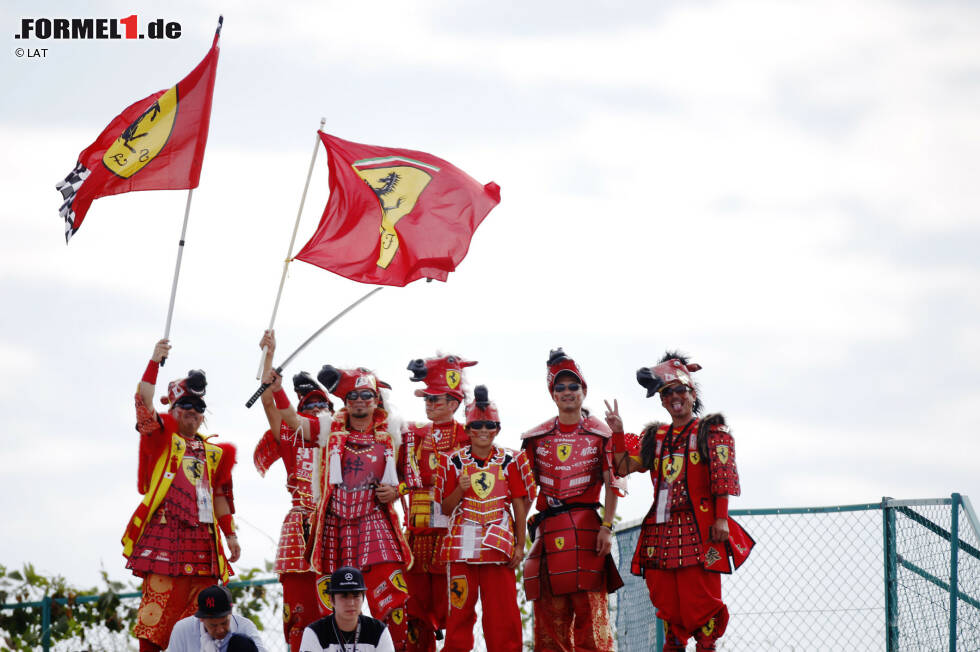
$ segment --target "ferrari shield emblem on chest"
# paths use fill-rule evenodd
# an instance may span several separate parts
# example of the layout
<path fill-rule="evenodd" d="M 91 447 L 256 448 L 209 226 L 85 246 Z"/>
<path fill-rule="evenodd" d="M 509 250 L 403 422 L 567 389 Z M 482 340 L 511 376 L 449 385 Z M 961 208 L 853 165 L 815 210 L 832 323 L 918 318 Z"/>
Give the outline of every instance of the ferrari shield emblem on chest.
<path fill-rule="evenodd" d="M 465 605 L 468 595 L 468 584 L 466 576 L 455 576 L 451 579 L 450 586 L 450 595 L 451 603 L 454 608 L 460 609 Z"/>
<path fill-rule="evenodd" d="M 717 445 L 715 449 L 719 460 L 723 464 L 727 464 L 729 459 L 729 447 L 726 445 Z"/>
<path fill-rule="evenodd" d="M 565 540 L 563 536 L 560 536 L 555 538 L 555 545 L 557 549 L 562 550 L 564 547 Z"/>
<path fill-rule="evenodd" d="M 675 453 L 669 458 L 665 458 L 663 461 L 663 465 L 662 474 L 667 483 L 673 483 L 680 474 L 684 464 L 684 455 Z"/>
<path fill-rule="evenodd" d="M 204 464 L 198 459 L 190 457 L 185 457 L 182 462 L 182 467 L 187 478 L 191 485 L 196 486 L 198 485 L 204 472 Z"/>
<path fill-rule="evenodd" d="M 401 570 L 397 570 L 388 577 L 394 587 L 403 592 L 407 594 L 408 590 L 404 577 Z"/>
<path fill-rule="evenodd" d="M 103 163 L 108 170 L 122 178 L 130 178 L 156 157 L 168 141 L 173 130 L 178 106 L 177 87 L 173 86 L 144 111 L 142 115 L 126 128 L 104 154 Z"/>
<path fill-rule="evenodd" d="M 379 226 L 380 238 L 380 253 L 377 263 L 378 267 L 387 268 L 397 252 L 399 245 L 399 239 L 395 227 L 398 221 L 413 210 L 422 192 L 432 179 L 432 172 L 438 172 L 439 168 L 414 160 L 390 157 L 357 161 L 351 165 L 355 171 L 367 184 L 376 195 L 382 210 L 382 219 Z M 373 166 L 387 164 L 382 167 Z"/>
<path fill-rule="evenodd" d="M 435 452 L 430 453 L 428 458 L 429 468 L 433 470 L 437 469 L 438 465 L 438 458 Z"/>
<path fill-rule="evenodd" d="M 563 443 L 558 445 L 556 451 L 558 459 L 563 462 L 567 460 L 571 454 L 573 448 L 571 444 L 567 443 Z"/>
<path fill-rule="evenodd" d="M 482 499 L 486 498 L 492 490 L 495 484 L 495 475 L 485 470 L 470 474 L 471 486 L 475 493 Z"/>

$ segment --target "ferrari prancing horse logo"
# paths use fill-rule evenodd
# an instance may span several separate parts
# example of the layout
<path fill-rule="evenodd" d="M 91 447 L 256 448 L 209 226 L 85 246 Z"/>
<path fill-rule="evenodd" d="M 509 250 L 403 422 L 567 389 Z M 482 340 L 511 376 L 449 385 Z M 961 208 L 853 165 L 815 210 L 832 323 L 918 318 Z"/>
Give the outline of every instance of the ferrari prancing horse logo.
<path fill-rule="evenodd" d="M 470 474 L 471 483 L 471 487 L 480 499 L 484 499 L 490 494 L 495 484 L 495 475 L 485 470 Z"/>
<path fill-rule="evenodd" d="M 568 459 L 572 451 L 572 444 L 562 443 L 557 448 L 557 456 L 559 460 L 563 462 Z"/>
<path fill-rule="evenodd" d="M 459 371 L 454 369 L 451 369 L 446 371 L 445 375 L 448 387 L 451 389 L 455 389 L 459 386 L 461 375 Z"/>
<path fill-rule="evenodd" d="M 466 576 L 456 576 L 451 579 L 450 588 L 450 593 L 451 603 L 454 608 L 461 609 L 465 605 L 468 594 L 468 584 Z"/>
<path fill-rule="evenodd" d="M 173 130 L 177 114 L 178 103 L 177 86 L 168 90 L 152 104 L 132 123 L 126 128 L 106 151 L 102 160 L 107 169 L 119 177 L 130 178 L 156 157 L 167 143 Z"/>
<path fill-rule="evenodd" d="M 729 447 L 726 445 L 716 445 L 716 452 L 720 462 L 723 464 L 727 464 L 729 459 Z"/>
<path fill-rule="evenodd" d="M 398 221 L 413 210 L 421 194 L 432 179 L 430 172 L 438 172 L 439 168 L 422 162 L 402 157 L 382 157 L 373 159 L 366 159 L 354 162 L 351 167 L 367 184 L 376 195 L 382 210 L 382 219 L 379 227 L 380 239 L 380 253 L 377 263 L 379 267 L 388 268 L 399 247 L 399 238 L 395 228 Z M 389 164 L 383 167 L 367 167 L 381 164 Z"/>
<path fill-rule="evenodd" d="M 679 475 L 684 465 L 684 454 L 674 454 L 669 458 L 664 458 L 663 463 L 662 474 L 665 480 L 669 483 L 673 483 Z"/>
<path fill-rule="evenodd" d="M 189 482 L 194 486 L 198 485 L 204 472 L 204 464 L 200 460 L 190 457 L 185 457 L 182 461 L 182 468 Z"/>

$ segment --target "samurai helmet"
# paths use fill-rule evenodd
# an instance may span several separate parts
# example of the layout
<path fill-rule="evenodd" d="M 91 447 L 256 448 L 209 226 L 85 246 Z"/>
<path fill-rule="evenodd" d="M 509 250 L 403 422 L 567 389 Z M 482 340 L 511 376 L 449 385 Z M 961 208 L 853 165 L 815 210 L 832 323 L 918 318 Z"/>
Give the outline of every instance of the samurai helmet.
<path fill-rule="evenodd" d="M 495 404 L 489 400 L 487 387 L 484 385 L 478 385 L 474 391 L 474 401 L 466 406 L 466 422 L 467 426 L 474 421 L 492 421 L 497 423 L 499 428 L 500 419 L 498 410 Z"/>
<path fill-rule="evenodd" d="M 346 396 L 352 391 L 364 389 L 373 391 L 380 396 L 379 388 L 390 389 L 390 385 L 378 379 L 375 374 L 368 369 L 363 367 L 351 369 L 339 369 L 328 364 L 323 366 L 316 377 L 330 393 L 346 402 Z"/>
<path fill-rule="evenodd" d="M 316 402 L 325 402 L 329 411 L 333 413 L 333 405 L 323 388 L 317 382 L 308 372 L 302 371 L 293 376 L 293 386 L 299 400 L 297 408 L 297 412 L 303 412 L 306 404 Z"/>
<path fill-rule="evenodd" d="M 203 407 L 207 407 L 202 397 L 204 397 L 207 383 L 204 371 L 193 369 L 188 372 L 186 377 L 171 381 L 168 385 L 168 389 L 167 396 L 161 398 L 161 403 L 172 406 L 182 399 L 192 399 Z"/>
<path fill-rule="evenodd" d="M 413 374 L 410 380 L 414 382 L 423 381 L 425 385 L 424 389 L 415 390 L 417 396 L 431 395 L 435 396 L 445 394 L 462 402 L 464 398 L 463 383 L 463 369 L 477 364 L 477 361 L 469 361 L 455 355 L 445 355 L 441 357 L 411 360 L 407 368 Z"/>
<path fill-rule="evenodd" d="M 558 348 L 551 350 L 547 363 L 547 380 L 549 392 L 553 392 L 557 376 L 563 372 L 569 373 L 575 376 L 581 384 L 584 391 L 588 388 L 580 368 L 572 358 L 567 356 L 561 347 Z"/>
<path fill-rule="evenodd" d="M 653 366 L 640 368 L 636 373 L 637 382 L 646 389 L 648 398 L 656 394 L 666 387 L 681 384 L 685 385 L 698 393 L 699 387 L 692 378 L 692 374 L 702 368 L 700 364 L 690 362 L 688 357 L 675 351 L 666 351 L 659 363 Z M 694 410 L 696 414 L 700 412 L 702 406 L 699 396 L 695 401 Z"/>

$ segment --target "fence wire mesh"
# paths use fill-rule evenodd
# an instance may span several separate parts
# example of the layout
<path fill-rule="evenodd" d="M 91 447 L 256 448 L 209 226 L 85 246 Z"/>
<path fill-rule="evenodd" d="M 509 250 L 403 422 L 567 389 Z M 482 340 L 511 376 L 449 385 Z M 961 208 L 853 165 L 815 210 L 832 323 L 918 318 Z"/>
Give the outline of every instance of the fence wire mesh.
<path fill-rule="evenodd" d="M 732 514 L 758 542 L 748 562 L 734 574 L 723 578 L 723 595 L 732 616 L 728 630 L 717 646 L 721 651 L 800 650 L 840 651 L 871 650 L 899 651 L 980 650 L 980 548 L 972 506 L 955 494 L 952 499 L 897 501 L 851 506 L 757 510 L 733 510 Z M 639 524 L 618 530 L 613 553 L 626 584 L 610 599 L 611 619 L 616 625 L 616 648 L 622 652 L 660 650 L 663 630 L 652 606 L 643 579 L 628 572 L 639 532 Z M 269 652 L 286 652 L 281 626 L 282 592 L 275 576 L 231 585 L 245 588 L 236 601 L 262 595 L 263 601 L 251 600 L 253 617 Z M 98 626 L 44 648 L 61 652 L 117 652 L 138 650 L 138 643 L 129 634 Z M 29 621 L 44 622 L 44 607 L 39 603 L 2 604 L 2 609 Z M 518 592 L 525 613 L 524 648 L 532 649 L 530 609 Z M 127 608 L 138 607 L 138 592 L 118 596 Z M 475 651 L 485 652 L 481 622 L 477 619 Z M 4 632 L 0 628 L 0 649 L 4 649 Z"/>

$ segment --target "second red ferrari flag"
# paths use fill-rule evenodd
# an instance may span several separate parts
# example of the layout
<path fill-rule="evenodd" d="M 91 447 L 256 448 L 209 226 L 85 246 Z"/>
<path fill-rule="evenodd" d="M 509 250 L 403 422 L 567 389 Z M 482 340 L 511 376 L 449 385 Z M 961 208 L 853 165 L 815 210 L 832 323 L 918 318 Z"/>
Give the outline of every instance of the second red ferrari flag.
<path fill-rule="evenodd" d="M 295 257 L 356 281 L 375 284 L 401 286 L 423 277 L 444 281 L 466 255 L 473 233 L 489 212 L 500 200 L 500 188 L 493 182 L 483 185 L 447 161 L 423 152 L 367 145 L 351 142 L 320 132 L 320 136 L 328 154 L 330 197 L 315 234 Z"/>

